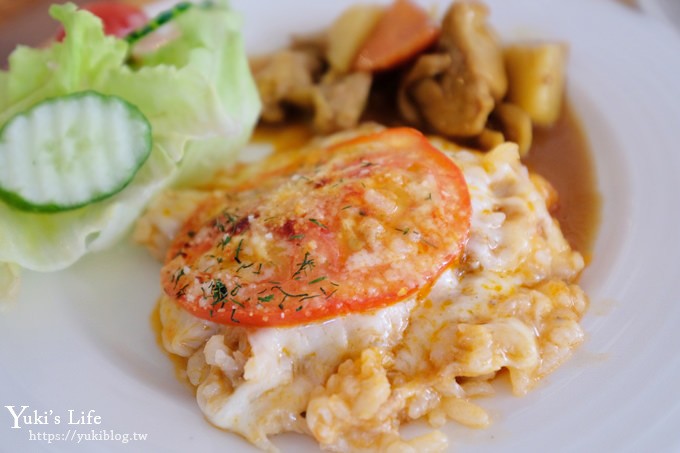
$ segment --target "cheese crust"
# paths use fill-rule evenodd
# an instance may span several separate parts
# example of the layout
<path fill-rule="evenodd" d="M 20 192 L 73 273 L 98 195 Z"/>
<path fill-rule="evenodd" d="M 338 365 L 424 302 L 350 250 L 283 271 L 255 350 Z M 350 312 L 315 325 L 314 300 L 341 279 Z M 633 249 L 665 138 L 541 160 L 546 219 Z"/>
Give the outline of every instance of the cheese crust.
<path fill-rule="evenodd" d="M 507 143 L 485 154 L 461 149 L 436 137 L 430 141 L 461 168 L 469 189 L 472 209 L 470 233 L 461 263 L 444 271 L 432 286 L 396 304 L 364 313 L 352 314 L 317 323 L 286 327 L 249 328 L 219 324 L 192 316 L 168 295 L 160 298 L 163 345 L 168 352 L 187 358 L 186 378 L 196 389 L 197 402 L 208 420 L 216 426 L 238 433 L 260 448 L 276 452 L 268 436 L 291 431 L 313 436 L 323 448 L 333 451 L 444 451 L 448 439 L 438 430 L 408 441 L 399 436 L 399 426 L 411 420 L 424 419 L 436 428 L 451 420 L 476 428 L 487 426 L 491 418 L 473 399 L 493 393 L 493 378 L 506 371 L 515 394 L 522 395 L 561 364 L 584 339 L 580 322 L 589 300 L 576 281 L 585 264 L 580 254 L 572 250 L 546 207 L 547 195 L 521 163 L 516 145 Z M 159 198 L 137 225 L 136 238 L 160 255 L 179 226 L 191 213 L 189 207 L 210 192 L 168 192 Z"/>

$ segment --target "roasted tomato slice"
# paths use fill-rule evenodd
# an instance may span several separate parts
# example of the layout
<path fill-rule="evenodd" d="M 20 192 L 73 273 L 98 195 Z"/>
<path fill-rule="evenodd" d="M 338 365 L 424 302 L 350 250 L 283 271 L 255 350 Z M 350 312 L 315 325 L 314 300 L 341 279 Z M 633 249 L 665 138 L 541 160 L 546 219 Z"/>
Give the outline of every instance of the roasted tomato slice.
<path fill-rule="evenodd" d="M 270 174 L 260 187 L 215 193 L 195 211 L 171 245 L 162 272 L 162 284 L 165 292 L 198 317 L 220 323 L 250 326 L 294 325 L 382 307 L 401 301 L 429 284 L 448 266 L 459 259 L 468 236 L 470 220 L 470 199 L 464 177 L 456 165 L 414 129 L 390 129 L 309 152 L 293 173 Z"/>

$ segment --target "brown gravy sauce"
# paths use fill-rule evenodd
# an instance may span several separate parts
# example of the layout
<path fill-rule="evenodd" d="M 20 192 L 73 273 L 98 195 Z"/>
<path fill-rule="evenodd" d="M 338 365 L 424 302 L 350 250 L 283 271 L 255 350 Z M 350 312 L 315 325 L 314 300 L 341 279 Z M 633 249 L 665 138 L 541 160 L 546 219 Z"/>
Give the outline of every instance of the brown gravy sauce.
<path fill-rule="evenodd" d="M 572 109 L 566 102 L 559 120 L 551 128 L 535 129 L 531 150 L 523 161 L 531 171 L 538 173 L 551 183 L 559 195 L 559 201 L 557 209 L 553 214 L 559 222 L 564 235 L 572 247 L 584 255 L 586 262 L 590 261 L 600 219 L 601 201 L 597 188 L 596 177 L 591 150 L 582 128 Z M 254 142 L 272 144 L 275 152 L 283 152 L 301 147 L 315 135 L 304 122 L 293 122 L 281 125 L 259 125 L 252 138 Z M 385 124 L 396 125 L 393 121 L 380 121 Z"/>
<path fill-rule="evenodd" d="M 524 161 L 528 168 L 546 178 L 553 186 L 559 195 L 559 203 L 554 215 L 559 222 L 564 235 L 572 247 L 583 254 L 586 262 L 590 262 L 600 220 L 601 210 L 601 198 L 597 188 L 596 174 L 590 146 L 579 121 L 570 106 L 566 102 L 559 120 L 550 129 L 535 129 L 531 150 Z"/>

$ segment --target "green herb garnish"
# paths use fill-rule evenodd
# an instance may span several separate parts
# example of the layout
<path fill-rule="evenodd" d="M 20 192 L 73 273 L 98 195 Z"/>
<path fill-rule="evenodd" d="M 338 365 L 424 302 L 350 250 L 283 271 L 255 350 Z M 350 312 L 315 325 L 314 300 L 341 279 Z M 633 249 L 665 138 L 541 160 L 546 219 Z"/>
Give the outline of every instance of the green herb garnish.
<path fill-rule="evenodd" d="M 310 256 L 310 252 L 305 252 L 302 262 L 298 263 L 297 262 L 298 268 L 293 275 L 293 278 L 303 273 L 314 268 L 315 264 L 314 260 Z"/>
<path fill-rule="evenodd" d="M 329 228 L 317 219 L 311 218 L 310 217 L 309 221 L 322 228 L 327 229 Z"/>
<path fill-rule="evenodd" d="M 243 242 L 243 239 L 241 239 L 238 244 L 235 252 L 234 259 L 238 264 L 241 264 L 241 261 L 239 257 L 241 250 Z"/>
<path fill-rule="evenodd" d="M 212 281 L 211 288 L 211 295 L 213 299 L 212 305 L 215 305 L 223 301 L 228 297 L 229 293 L 227 286 L 219 279 L 217 279 Z"/>

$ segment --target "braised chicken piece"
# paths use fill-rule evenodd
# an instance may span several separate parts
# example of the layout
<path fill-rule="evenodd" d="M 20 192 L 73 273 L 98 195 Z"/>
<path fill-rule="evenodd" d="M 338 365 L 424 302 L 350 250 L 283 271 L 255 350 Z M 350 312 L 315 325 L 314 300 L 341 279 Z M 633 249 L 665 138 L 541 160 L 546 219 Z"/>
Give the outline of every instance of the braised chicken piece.
<path fill-rule="evenodd" d="M 357 72 L 346 74 L 339 74 L 329 71 L 322 75 L 325 65 L 316 49 L 307 45 L 299 45 L 293 49 L 285 49 L 251 63 L 253 72 L 263 105 L 261 120 L 268 123 L 279 123 L 286 120 L 287 107 L 295 107 L 301 110 L 311 112 L 314 119 L 313 124 L 315 131 L 324 134 L 355 127 L 358 123 L 361 115 L 365 108 L 370 91 L 372 77 L 369 73 Z"/>
<path fill-rule="evenodd" d="M 323 133 L 331 133 L 355 127 L 358 123 L 369 96 L 372 77 L 369 73 L 361 72 L 348 73 L 350 74 L 338 75 L 331 73 L 327 74 L 315 88 L 313 96 L 314 110 L 314 130 Z"/>
<path fill-rule="evenodd" d="M 487 84 L 493 97 L 497 101 L 503 98 L 507 92 L 508 84 L 500 41 L 487 21 L 489 10 L 484 4 L 470 1 L 453 3 L 443 20 L 440 42 L 441 47 L 450 51 L 457 48 L 463 55 L 464 61 L 470 71 Z"/>
<path fill-rule="evenodd" d="M 400 111 L 405 120 L 423 129 L 431 129 L 440 134 L 453 137 L 475 136 L 482 132 L 488 116 L 493 108 L 494 104 L 488 85 L 474 75 L 463 62 L 461 53 L 455 51 L 450 53 L 428 54 L 419 58 L 404 80 L 398 96 L 398 103 Z"/>
<path fill-rule="evenodd" d="M 313 89 L 322 69 L 322 61 L 312 52 L 302 50 L 284 49 L 264 58 L 255 61 L 251 64 L 254 76 L 263 106 L 261 116 L 262 121 L 274 123 L 284 121 L 286 115 L 285 106 L 290 105 L 305 109 L 313 105 Z"/>
<path fill-rule="evenodd" d="M 488 10 L 484 5 L 473 2 L 461 2 L 453 4 L 444 17 L 439 44 L 439 53 L 421 55 L 403 81 L 398 97 L 399 109 L 406 120 L 420 127 L 429 128 L 435 132 L 450 137 L 462 137 L 477 136 L 482 132 L 495 103 L 504 96 L 507 89 L 507 79 L 504 71 L 502 51 L 495 35 L 486 23 Z"/>

